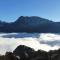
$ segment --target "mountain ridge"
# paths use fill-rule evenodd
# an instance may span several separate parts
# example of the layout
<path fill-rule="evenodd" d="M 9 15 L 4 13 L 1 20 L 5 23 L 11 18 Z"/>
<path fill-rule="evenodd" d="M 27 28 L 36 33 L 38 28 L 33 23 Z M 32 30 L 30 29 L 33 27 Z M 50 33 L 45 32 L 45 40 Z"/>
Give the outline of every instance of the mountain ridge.
<path fill-rule="evenodd" d="M 50 20 L 36 16 L 29 16 L 31 17 L 27 16 L 21 16 L 14 22 L 9 23 L 5 22 L 0 22 L 0 32 L 30 32 L 28 33 L 36 32 L 43 33 L 50 32 L 55 33 L 60 32 L 60 22 L 54 22 Z"/>

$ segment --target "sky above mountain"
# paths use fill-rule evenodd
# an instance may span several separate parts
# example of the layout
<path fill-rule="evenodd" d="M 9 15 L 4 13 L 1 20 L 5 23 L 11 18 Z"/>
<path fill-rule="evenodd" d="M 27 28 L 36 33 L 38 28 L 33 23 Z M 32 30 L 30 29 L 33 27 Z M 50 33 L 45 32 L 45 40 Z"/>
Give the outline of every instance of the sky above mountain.
<path fill-rule="evenodd" d="M 60 0 L 0 0 L 0 20 L 10 22 L 14 21 L 20 16 L 37 16 L 45 18 L 51 20 L 56 21 L 60 21 Z"/>

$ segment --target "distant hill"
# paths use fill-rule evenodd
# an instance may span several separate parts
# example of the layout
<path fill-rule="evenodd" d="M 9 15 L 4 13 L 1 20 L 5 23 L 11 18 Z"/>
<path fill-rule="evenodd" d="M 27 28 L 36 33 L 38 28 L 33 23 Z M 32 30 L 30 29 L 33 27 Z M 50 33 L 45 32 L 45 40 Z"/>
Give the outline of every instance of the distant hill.
<path fill-rule="evenodd" d="M 32 32 L 36 32 L 45 33 L 49 32 L 54 33 L 60 32 L 60 22 L 54 22 L 50 20 L 43 18 L 35 16 L 27 17 L 29 16 L 23 16 L 19 17 L 15 22 L 10 23 L 2 22 L 0 20 L 0 32 L 30 32 L 28 33 Z"/>

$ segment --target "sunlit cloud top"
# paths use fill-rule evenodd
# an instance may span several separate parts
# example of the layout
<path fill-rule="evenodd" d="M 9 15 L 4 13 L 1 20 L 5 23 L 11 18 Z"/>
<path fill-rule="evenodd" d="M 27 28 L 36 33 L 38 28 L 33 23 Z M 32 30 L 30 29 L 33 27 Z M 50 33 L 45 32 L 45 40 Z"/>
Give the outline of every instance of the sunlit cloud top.
<path fill-rule="evenodd" d="M 60 48 L 59 46 L 60 46 L 60 45 L 57 44 L 56 46 L 56 43 L 57 43 L 56 40 L 60 42 L 59 40 L 60 40 L 59 36 L 60 37 L 60 35 L 57 35 L 58 34 L 44 33 L 44 34 L 42 33 L 42 34 L 38 35 L 38 38 L 36 36 L 35 37 L 15 38 L 13 36 L 12 38 L 3 38 L 2 35 L 7 35 L 7 34 L 0 34 L 0 54 L 5 54 L 6 51 L 10 51 L 13 52 L 13 51 L 16 47 L 20 45 L 25 45 L 28 46 L 34 49 L 34 50 L 36 50 L 36 51 L 38 50 L 41 49 L 41 50 L 49 51 L 49 50 L 55 50 L 55 49 L 59 49 Z M 55 42 L 54 46 L 49 45 L 49 43 L 52 43 L 53 44 Z M 24 33 L 24 35 L 27 34 L 29 35 L 28 33 Z M 44 42 L 44 44 L 43 43 L 41 43 L 41 41 Z M 16 33 L 12 33 L 12 34 L 16 34 Z M 52 41 L 54 42 L 52 43 Z M 45 43 L 48 42 L 48 43 Z M 32 33 L 30 35 L 32 34 Z M 9 35 L 9 34 L 8 34 Z M 15 35 L 14 35 L 15 36 Z M 57 39 L 58 39 L 58 40 Z"/>

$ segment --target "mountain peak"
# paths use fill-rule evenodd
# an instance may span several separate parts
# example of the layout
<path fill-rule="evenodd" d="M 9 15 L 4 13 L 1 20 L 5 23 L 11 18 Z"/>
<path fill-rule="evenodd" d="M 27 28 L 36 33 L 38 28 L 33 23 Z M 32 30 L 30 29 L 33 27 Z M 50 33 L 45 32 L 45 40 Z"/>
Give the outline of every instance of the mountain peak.
<path fill-rule="evenodd" d="M 43 23 L 54 22 L 47 19 L 42 18 L 37 16 L 21 16 L 14 22 L 16 23 L 20 23 L 27 24 L 31 24 L 32 25 L 33 24 L 34 25 Z"/>

